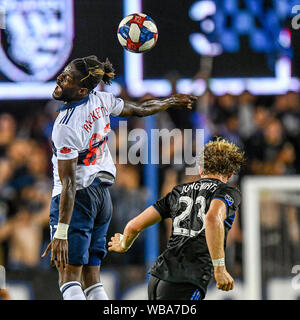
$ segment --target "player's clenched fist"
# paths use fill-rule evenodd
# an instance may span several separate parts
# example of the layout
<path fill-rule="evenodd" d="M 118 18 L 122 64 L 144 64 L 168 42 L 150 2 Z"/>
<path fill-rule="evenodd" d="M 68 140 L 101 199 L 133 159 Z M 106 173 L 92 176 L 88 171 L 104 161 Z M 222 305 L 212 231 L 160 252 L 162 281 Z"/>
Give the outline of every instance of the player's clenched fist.
<path fill-rule="evenodd" d="M 112 237 L 110 242 L 108 242 L 108 251 L 112 251 L 120 253 L 125 253 L 128 249 L 129 248 L 124 248 L 124 245 L 122 246 L 123 235 L 119 233 L 114 233 L 116 234 Z"/>
<path fill-rule="evenodd" d="M 233 289 L 234 285 L 234 281 L 230 274 L 229 274 L 225 268 L 226 267 L 215 267 L 214 272 L 215 279 L 217 283 L 217 288 L 224 291 L 228 291 Z"/>
<path fill-rule="evenodd" d="M 173 94 L 169 99 L 169 104 L 173 107 L 187 107 L 188 109 L 192 109 L 192 105 L 196 100 L 197 102 L 198 97 L 192 95 L 180 94 Z"/>

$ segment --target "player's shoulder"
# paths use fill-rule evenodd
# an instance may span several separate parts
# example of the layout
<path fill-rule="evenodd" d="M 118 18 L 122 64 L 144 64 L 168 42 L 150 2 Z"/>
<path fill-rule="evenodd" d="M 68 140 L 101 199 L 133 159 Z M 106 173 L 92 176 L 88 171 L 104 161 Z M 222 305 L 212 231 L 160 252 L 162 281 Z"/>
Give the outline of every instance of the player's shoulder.
<path fill-rule="evenodd" d="M 216 193 L 217 198 L 219 196 L 220 196 L 225 199 L 228 203 L 235 203 L 238 205 L 241 201 L 241 193 L 238 187 L 230 185 L 227 184 L 227 183 L 223 183 L 217 188 Z"/>
<path fill-rule="evenodd" d="M 73 137 L 77 136 L 78 132 L 78 130 L 71 125 L 72 123 L 73 122 L 69 122 L 68 124 L 59 123 L 55 124 L 52 133 L 52 140 L 61 139 L 64 137 L 73 136 Z"/>
<path fill-rule="evenodd" d="M 97 97 L 104 103 L 109 105 L 113 105 L 124 102 L 125 101 L 121 98 L 114 95 L 113 93 L 109 92 L 94 90 L 92 90 L 91 93 L 92 96 L 96 96 Z"/>
<path fill-rule="evenodd" d="M 55 124 L 55 131 L 60 133 L 61 134 L 72 134 L 76 135 L 79 134 L 79 128 L 81 127 L 82 119 L 86 117 L 85 115 L 86 113 L 85 108 L 84 108 L 80 106 L 75 108 L 67 109 L 65 113 L 59 122 Z"/>
<path fill-rule="evenodd" d="M 196 188 L 197 190 L 197 185 L 201 184 L 200 183 L 200 180 L 194 180 L 196 181 L 187 182 L 176 185 L 172 190 L 173 193 L 176 194 L 180 194 L 185 193 L 191 190 L 192 189 Z"/>
<path fill-rule="evenodd" d="M 241 193 L 238 187 L 237 186 L 233 186 L 226 183 L 223 183 L 219 185 L 217 189 L 219 191 L 224 191 L 236 194 L 239 194 L 240 196 Z"/>
<path fill-rule="evenodd" d="M 182 192 L 183 186 L 186 184 L 179 184 L 175 186 L 174 186 L 171 192 L 174 194 L 180 194 Z"/>
<path fill-rule="evenodd" d="M 103 91 L 95 90 L 95 89 L 91 91 L 90 95 L 93 97 L 93 96 L 97 97 L 101 99 L 107 100 L 108 99 L 113 99 L 111 98 L 115 96 L 111 93 Z"/>

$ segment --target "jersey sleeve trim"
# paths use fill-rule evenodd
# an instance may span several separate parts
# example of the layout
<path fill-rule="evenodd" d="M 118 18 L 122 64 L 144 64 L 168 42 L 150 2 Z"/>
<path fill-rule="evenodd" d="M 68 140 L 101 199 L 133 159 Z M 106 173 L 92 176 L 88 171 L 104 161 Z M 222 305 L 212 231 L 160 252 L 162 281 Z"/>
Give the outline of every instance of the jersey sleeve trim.
<path fill-rule="evenodd" d="M 224 220 L 224 224 L 225 223 L 231 228 L 235 218 L 236 214 L 235 212 L 234 215 L 230 216 Z"/>
<path fill-rule="evenodd" d="M 163 217 L 163 216 L 158 207 L 155 203 L 151 205 L 153 206 L 151 207 L 154 207 L 159 214 Z"/>
<path fill-rule="evenodd" d="M 163 220 L 171 217 L 169 216 L 168 216 L 160 210 L 158 206 L 154 203 L 153 205 L 152 203 L 152 205 L 160 215 L 161 216 Z"/>
<path fill-rule="evenodd" d="M 58 152 L 57 153 L 57 159 L 60 160 L 70 160 L 74 159 L 78 157 L 78 152 L 77 150 L 73 150 L 69 148 L 64 147 Z"/>

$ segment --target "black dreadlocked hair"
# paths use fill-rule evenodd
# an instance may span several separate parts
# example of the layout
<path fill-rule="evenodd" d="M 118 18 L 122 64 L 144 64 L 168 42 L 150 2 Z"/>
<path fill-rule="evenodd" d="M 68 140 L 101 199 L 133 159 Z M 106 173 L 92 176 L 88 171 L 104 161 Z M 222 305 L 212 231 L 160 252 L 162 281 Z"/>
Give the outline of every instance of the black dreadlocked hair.
<path fill-rule="evenodd" d="M 74 64 L 81 77 L 80 82 L 83 86 L 90 90 L 94 89 L 102 80 L 104 84 L 110 85 L 112 80 L 115 75 L 113 67 L 107 57 L 105 62 L 100 62 L 95 55 L 92 55 L 87 57 L 81 58 L 77 58 L 70 63 Z"/>

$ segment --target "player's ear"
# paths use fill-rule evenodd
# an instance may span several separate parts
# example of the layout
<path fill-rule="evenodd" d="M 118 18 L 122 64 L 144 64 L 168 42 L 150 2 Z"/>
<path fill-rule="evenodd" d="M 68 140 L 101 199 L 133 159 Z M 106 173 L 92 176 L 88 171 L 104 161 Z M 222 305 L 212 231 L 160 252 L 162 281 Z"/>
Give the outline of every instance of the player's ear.
<path fill-rule="evenodd" d="M 80 94 L 78 95 L 85 96 L 88 94 L 88 89 L 86 88 L 80 88 L 78 92 Z"/>
<path fill-rule="evenodd" d="M 203 170 L 202 166 L 198 165 L 200 166 L 198 167 L 200 176 L 204 175 L 203 174 Z"/>
<path fill-rule="evenodd" d="M 233 172 L 229 174 L 228 179 L 229 179 L 233 176 Z"/>

